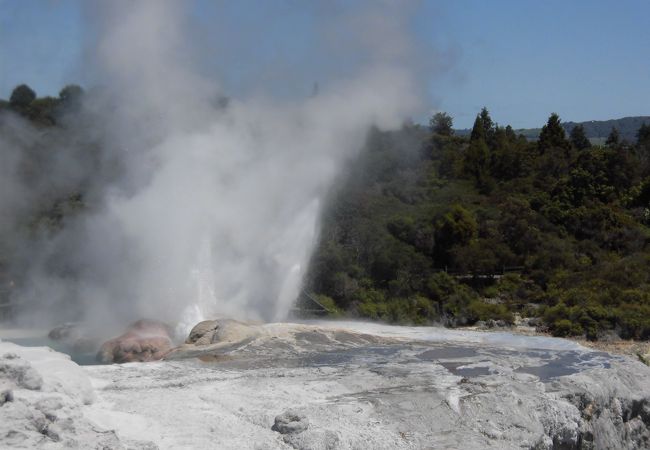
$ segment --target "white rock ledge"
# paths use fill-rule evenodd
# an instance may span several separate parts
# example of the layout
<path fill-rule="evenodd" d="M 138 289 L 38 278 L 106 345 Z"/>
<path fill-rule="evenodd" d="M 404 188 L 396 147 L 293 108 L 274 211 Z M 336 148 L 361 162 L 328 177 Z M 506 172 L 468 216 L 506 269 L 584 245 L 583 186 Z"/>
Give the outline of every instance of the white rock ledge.
<path fill-rule="evenodd" d="M 40 347 L 27 349 L 0 341 L 0 367 L 8 367 L 17 360 L 2 355 L 14 353 L 43 379 L 39 390 L 22 386 L 15 371 L 0 369 L 0 387 L 11 390 L 14 398 L 0 405 L 0 448 L 257 449 L 413 449 L 417 448 L 508 449 L 650 448 L 650 368 L 632 359 L 591 351 L 566 340 L 421 328 L 331 322 L 327 323 L 255 325 L 254 333 L 229 334 L 228 346 L 206 340 L 211 352 L 187 347 L 185 356 L 200 355 L 204 358 L 104 366 L 77 366 L 65 356 Z M 288 410 L 308 427 L 277 427 Z"/>

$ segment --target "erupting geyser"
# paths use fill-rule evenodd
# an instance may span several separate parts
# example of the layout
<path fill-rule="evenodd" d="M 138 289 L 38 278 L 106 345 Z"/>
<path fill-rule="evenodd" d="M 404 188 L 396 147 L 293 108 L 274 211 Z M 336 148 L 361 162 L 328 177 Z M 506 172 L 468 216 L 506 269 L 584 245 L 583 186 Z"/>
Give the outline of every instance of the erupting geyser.
<path fill-rule="evenodd" d="M 311 51 L 310 58 L 286 70 L 293 78 L 316 61 L 322 68 L 319 95 L 258 95 L 265 87 L 259 84 L 236 95 L 221 87 L 197 60 L 186 12 L 180 2 L 125 1 L 98 4 L 88 10 L 96 37 L 92 53 L 96 89 L 88 91 L 83 108 L 94 120 L 87 132 L 102 142 L 102 163 L 120 168 L 91 198 L 88 208 L 40 249 L 21 296 L 39 305 L 50 314 L 53 309 L 107 326 L 130 323 L 144 317 L 179 324 L 181 333 L 206 316 L 218 314 L 251 319 L 273 320 L 283 318 L 296 297 L 317 236 L 318 220 L 324 197 L 342 166 L 361 148 L 370 127 L 395 128 L 417 110 L 419 97 L 404 59 L 408 56 L 408 39 L 403 30 L 410 8 L 389 3 L 373 6 L 372 11 L 360 6 L 342 17 L 320 11 L 312 36 L 324 48 L 340 47 L 343 55 L 328 68 L 324 61 L 333 55 Z M 50 269 L 54 255 L 58 265 L 66 267 L 65 276 Z M 219 60 L 219 53 L 202 52 L 201 57 Z M 345 35 L 345 46 L 331 40 Z M 361 35 L 372 29 L 372 39 Z M 250 70 L 262 69 L 250 63 Z"/>

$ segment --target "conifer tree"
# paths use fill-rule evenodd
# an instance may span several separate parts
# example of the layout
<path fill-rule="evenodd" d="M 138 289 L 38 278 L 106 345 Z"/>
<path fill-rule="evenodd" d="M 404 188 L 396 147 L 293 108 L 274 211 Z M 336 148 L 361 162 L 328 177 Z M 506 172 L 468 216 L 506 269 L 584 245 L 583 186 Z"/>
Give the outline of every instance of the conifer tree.
<path fill-rule="evenodd" d="M 471 133 L 470 137 L 470 141 L 474 141 L 482 138 L 485 142 L 485 137 L 486 139 L 484 124 L 483 120 L 480 115 L 477 115 Z"/>
<path fill-rule="evenodd" d="M 650 149 L 650 125 L 643 123 L 639 129 L 637 133 L 637 143 L 639 146 L 643 146 Z"/>
<path fill-rule="evenodd" d="M 605 143 L 606 145 L 610 147 L 614 147 L 618 145 L 620 141 L 620 137 L 617 128 L 613 127 Z"/>
<path fill-rule="evenodd" d="M 576 125 L 571 131 L 570 135 L 570 139 L 573 146 L 578 150 L 584 150 L 591 147 L 591 144 L 585 133 L 583 125 Z"/>
<path fill-rule="evenodd" d="M 485 139 L 485 132 L 484 123 L 481 115 L 477 115 L 470 138 L 470 143 L 465 155 L 463 167 L 466 174 L 472 176 L 475 180 L 478 187 L 482 190 L 488 190 L 491 184 L 489 179 L 490 151 Z"/>
<path fill-rule="evenodd" d="M 480 115 L 485 133 L 486 137 L 489 137 L 491 133 L 492 133 L 494 128 L 494 124 L 490 116 L 488 109 L 485 107 L 483 107 L 480 113 Z"/>
<path fill-rule="evenodd" d="M 495 137 L 496 125 L 491 118 L 488 109 L 485 107 L 483 107 L 480 113 L 480 115 L 483 125 L 485 140 L 488 145 L 490 149 L 494 150 L 496 147 Z"/>
<path fill-rule="evenodd" d="M 543 126 L 539 137 L 538 146 L 539 150 L 542 154 L 547 150 L 551 148 L 561 148 L 565 150 L 569 148 L 569 144 L 565 136 L 565 131 L 561 124 L 561 121 L 557 113 L 552 113 L 548 120 L 547 124 Z"/>

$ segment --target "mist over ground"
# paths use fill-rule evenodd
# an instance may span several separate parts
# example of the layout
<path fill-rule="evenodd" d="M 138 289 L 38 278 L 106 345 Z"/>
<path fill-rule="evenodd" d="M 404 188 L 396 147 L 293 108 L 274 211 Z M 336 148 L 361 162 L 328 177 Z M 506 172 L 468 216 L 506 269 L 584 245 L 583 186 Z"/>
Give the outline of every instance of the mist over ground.
<path fill-rule="evenodd" d="M 60 129 L 44 131 L 11 114 L 2 115 L 2 232 L 14 232 L 7 245 L 16 256 L 12 272 L 24 274 L 12 300 L 25 305 L 23 321 L 50 325 L 65 320 L 83 320 L 110 330 L 143 317 L 191 326 L 203 317 L 218 314 L 250 319 L 275 320 L 284 318 L 298 294 L 316 240 L 323 201 L 342 167 L 359 152 L 372 125 L 386 130 L 398 127 L 409 117 L 421 112 L 418 70 L 406 69 L 416 51 L 405 25 L 417 8 L 386 2 L 363 2 L 350 7 L 319 7 L 310 39 L 314 46 L 301 60 L 259 63 L 244 54 L 249 41 L 231 25 L 214 33 L 198 22 L 189 4 L 167 1 L 89 3 L 85 10 L 88 29 L 87 91 L 81 104 L 62 114 Z M 67 194 L 73 186 L 85 191 L 75 214 L 65 219 L 62 227 L 27 239 L 16 224 L 34 202 Z M 38 160 L 49 168 L 47 174 L 29 178 L 20 156 L 27 148 L 49 148 Z M 239 56 L 241 62 L 229 74 L 227 63 L 219 67 L 219 61 L 232 62 Z M 76 204 L 68 198 L 62 207 Z M 288 83 L 280 83 L 286 72 Z"/>

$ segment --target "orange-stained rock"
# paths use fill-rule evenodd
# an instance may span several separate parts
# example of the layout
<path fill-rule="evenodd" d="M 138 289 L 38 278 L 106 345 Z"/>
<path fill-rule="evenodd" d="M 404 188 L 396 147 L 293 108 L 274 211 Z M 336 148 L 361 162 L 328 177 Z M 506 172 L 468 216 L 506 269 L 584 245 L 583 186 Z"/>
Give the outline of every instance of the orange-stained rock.
<path fill-rule="evenodd" d="M 171 330 L 166 324 L 157 321 L 142 319 L 130 325 L 125 333 L 104 343 L 101 347 L 97 355 L 97 360 L 103 363 L 113 363 L 142 362 L 159 360 L 172 348 L 173 344 L 171 337 Z"/>

